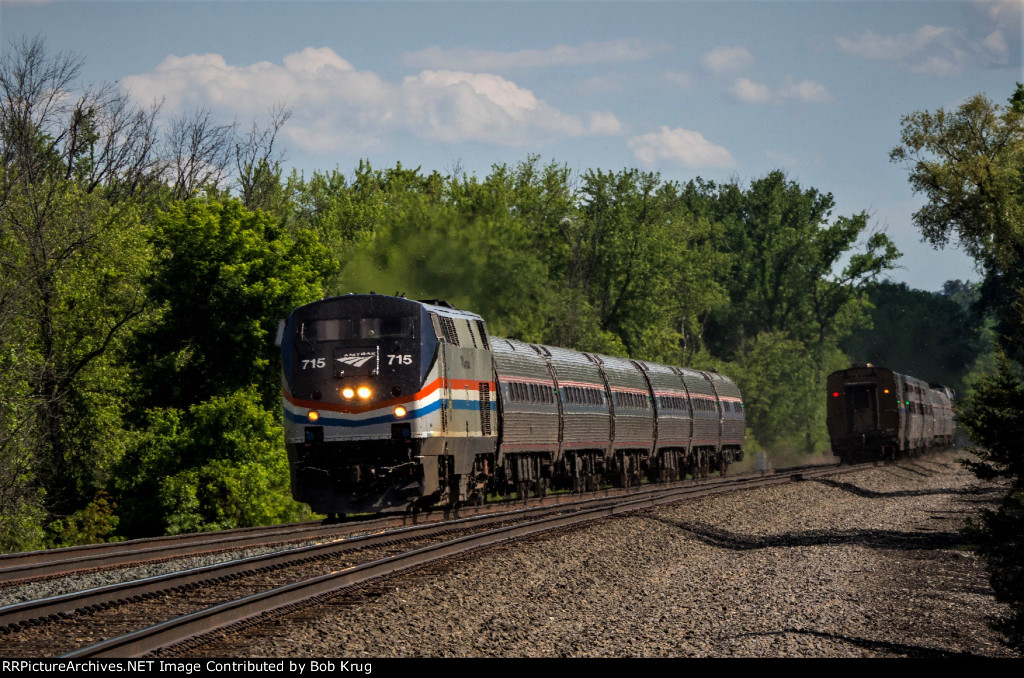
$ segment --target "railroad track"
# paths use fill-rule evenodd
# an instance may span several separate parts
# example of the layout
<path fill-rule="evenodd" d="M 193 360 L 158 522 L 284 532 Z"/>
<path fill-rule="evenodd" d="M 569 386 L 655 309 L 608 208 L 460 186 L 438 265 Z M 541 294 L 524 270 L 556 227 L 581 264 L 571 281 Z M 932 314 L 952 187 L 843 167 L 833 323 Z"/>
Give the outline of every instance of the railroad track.
<path fill-rule="evenodd" d="M 262 527 L 241 528 L 208 533 L 195 533 L 0 555 L 0 589 L 32 581 L 185 558 L 235 552 L 250 547 L 266 548 L 365 533 L 505 511 L 511 506 L 546 506 L 573 501 L 580 497 L 615 496 L 627 493 L 634 490 L 606 489 L 580 494 L 557 494 L 525 500 L 510 500 L 483 505 L 398 514 L 332 523 L 317 521 Z M 788 473 L 833 467 L 829 466 L 810 466 L 784 469 Z M 742 478 L 744 473 L 733 477 Z"/>
<path fill-rule="evenodd" d="M 262 615 L 304 606 L 353 586 L 489 547 L 583 524 L 606 517 L 694 497 L 856 469 L 850 468 L 819 467 L 780 472 L 770 476 L 751 474 L 729 478 L 643 487 L 631 492 L 615 491 L 606 496 L 568 496 L 558 504 L 553 497 L 537 500 L 533 506 L 435 523 L 388 529 L 375 534 L 337 536 L 320 543 L 186 571 L 0 608 L 0 627 L 6 631 L 0 653 L 9 656 L 52 656 L 60 653 L 68 657 L 141 656 L 240 623 L 248 623 Z"/>

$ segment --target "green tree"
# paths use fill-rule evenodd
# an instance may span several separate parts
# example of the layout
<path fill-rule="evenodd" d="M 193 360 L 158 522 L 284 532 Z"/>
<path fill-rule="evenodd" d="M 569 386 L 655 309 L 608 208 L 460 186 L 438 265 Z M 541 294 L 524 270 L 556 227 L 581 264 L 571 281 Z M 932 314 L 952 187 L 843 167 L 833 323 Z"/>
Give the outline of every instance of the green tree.
<path fill-rule="evenodd" d="M 0 60 L 0 264 L 0 357 L 5 373 L 0 382 L 0 474 L 11 480 L 4 513 L 19 529 L 5 529 L 5 549 L 39 545 L 40 526 L 30 527 L 25 521 L 56 519 L 49 539 L 58 541 L 71 523 L 80 536 L 82 517 L 100 507 L 99 495 L 124 444 L 121 416 L 126 372 L 122 358 L 123 340 L 144 317 L 147 301 L 138 290 L 146 268 L 147 245 L 138 203 L 159 183 L 160 169 L 154 159 L 153 111 L 138 110 L 111 85 L 72 91 L 81 64 L 68 55 L 49 56 L 41 39 L 13 42 Z M 91 521 L 92 529 L 104 530 L 100 521 Z"/>
<path fill-rule="evenodd" d="M 308 508 L 293 501 L 290 496 L 287 458 L 283 451 L 283 432 L 276 413 L 264 408 L 258 388 L 254 386 L 225 395 L 214 397 L 183 410 L 175 408 L 154 409 L 148 412 L 145 427 L 125 459 L 118 486 L 124 508 L 121 531 L 130 536 L 192 532 L 271 524 L 309 517 Z"/>
<path fill-rule="evenodd" d="M 713 352 L 728 357 L 744 350 L 745 342 L 763 332 L 784 332 L 810 346 L 834 342 L 862 319 L 867 304 L 862 291 L 865 285 L 893 266 L 900 253 L 883 233 L 872 233 L 861 243 L 869 225 L 866 213 L 829 220 L 835 203 L 832 195 L 788 181 L 782 172 L 775 171 L 754 182 L 745 192 L 734 184 L 718 185 L 697 180 L 686 187 L 686 199 L 693 213 L 722 223 L 723 229 L 719 248 L 730 254 L 729 265 L 718 269 L 719 279 L 726 286 L 731 303 L 715 314 L 705 336 Z M 849 258 L 845 267 L 838 268 L 844 256 Z"/>
<path fill-rule="evenodd" d="M 142 406 L 185 408 L 216 395 L 225 395 L 259 383 L 265 406 L 277 407 L 279 396 L 277 354 L 272 340 L 279 320 L 296 307 L 322 297 L 321 278 L 332 270 L 325 248 L 307 231 L 290 235 L 280 223 L 267 213 L 247 211 L 238 201 L 214 202 L 194 200 L 175 204 L 157 217 L 153 241 L 154 255 L 153 273 L 148 284 L 148 295 L 160 309 L 160 318 L 138 334 L 134 357 L 146 388 Z"/>
<path fill-rule="evenodd" d="M 1024 378 L 1019 361 L 1024 357 L 1024 142 L 1024 86 L 1019 83 L 1007 107 L 1000 108 L 980 93 L 952 111 L 916 112 L 902 118 L 902 145 L 893 150 L 890 158 L 907 166 L 911 185 L 927 197 L 927 203 L 914 217 L 926 238 L 939 247 L 954 240 L 973 256 L 985 275 L 981 293 L 981 304 L 996 317 L 996 333 L 1001 349 L 997 373 L 980 379 L 957 409 L 959 425 L 970 434 L 980 461 L 968 463 L 981 478 L 1006 477 L 1011 488 L 996 511 L 985 511 L 975 535 L 988 564 L 992 584 L 998 599 L 1010 605 L 1012 615 L 999 625 L 1013 647 L 1024 650 L 1024 479 L 1020 441 L 1024 434 Z"/>
<path fill-rule="evenodd" d="M 310 231 L 289 232 L 280 221 L 267 213 L 247 210 L 238 200 L 219 201 L 192 200 L 174 204 L 158 216 L 153 237 L 154 264 L 146 289 L 160 316 L 136 334 L 132 349 L 140 387 L 136 399 L 138 430 L 120 466 L 117 499 L 123 510 L 121 532 L 133 536 L 255 525 L 303 517 L 302 508 L 288 497 L 288 472 L 280 417 L 280 366 L 273 338 L 277 325 L 293 308 L 322 297 L 321 278 L 330 274 L 331 262 L 325 249 Z"/>
<path fill-rule="evenodd" d="M 1020 449 L 1021 436 L 1024 431 L 1024 376 L 1019 365 L 1004 357 L 1000 358 L 997 373 L 983 377 L 957 411 L 959 425 L 975 444 L 978 461 L 964 461 L 978 477 L 987 480 L 1004 479 L 1009 482 L 1008 492 L 995 511 L 985 509 L 979 524 L 973 525 L 970 533 L 979 545 L 979 551 L 987 562 L 992 586 L 997 598 L 1010 606 L 1010 616 L 996 621 L 995 627 L 1003 632 L 1009 644 L 1019 650 L 1024 649 L 1024 527 L 1024 456 Z"/>
<path fill-rule="evenodd" d="M 941 248 L 953 240 L 973 257 L 985 275 L 981 293 L 981 305 L 996 316 L 998 334 L 1005 350 L 1016 359 L 1024 358 L 1022 342 L 1015 340 L 1012 326 L 1016 317 L 1014 307 L 1024 288 L 1024 174 L 1024 86 L 1019 85 L 1008 107 L 1000 107 L 981 94 L 973 97 L 953 111 L 915 112 L 902 118 L 901 145 L 892 150 L 890 159 L 906 166 L 912 188 L 926 197 L 927 202 L 913 217 L 926 240 Z"/>
<path fill-rule="evenodd" d="M 291 111 L 279 104 L 271 108 L 269 125 L 263 127 L 255 119 L 246 137 L 234 140 L 235 180 L 240 201 L 247 209 L 268 211 L 282 217 L 285 210 L 285 193 L 281 181 L 283 153 L 275 148 L 278 134 L 291 116 Z"/>
<path fill-rule="evenodd" d="M 337 179 L 331 192 L 337 199 L 318 198 L 322 204 L 346 206 L 326 231 L 347 234 L 335 240 L 350 254 L 333 292 L 398 290 L 419 298 L 440 298 L 483 314 L 496 334 L 602 352 L 680 362 L 680 328 L 722 296 L 718 287 L 707 283 L 716 259 L 708 234 L 712 227 L 707 221 L 692 221 L 679 198 L 679 187 L 633 169 L 618 173 L 588 172 L 576 188 L 567 167 L 553 163 L 543 165 L 533 156 L 514 167 L 498 165 L 485 177 L 421 175 L 401 168 L 372 173 L 362 164 L 351 184 Z M 362 196 L 374 207 L 367 211 Z"/>
<path fill-rule="evenodd" d="M 777 170 L 753 182 L 745 191 L 735 184 L 720 185 L 698 179 L 687 184 L 683 194 L 688 208 L 695 216 L 720 224 L 714 246 L 726 255 L 725 264 L 714 268 L 715 279 L 727 290 L 729 303 L 716 306 L 703 325 L 703 337 L 711 354 L 739 366 L 741 389 L 758 404 L 762 401 L 758 392 L 765 383 L 756 360 L 777 361 L 788 355 L 788 373 L 796 390 L 805 374 L 818 385 L 834 367 L 837 343 L 865 319 L 868 305 L 864 286 L 892 267 L 900 253 L 883 233 L 869 233 L 866 213 L 831 218 L 835 199 L 812 188 L 804 189 Z M 804 397 L 786 417 L 758 410 L 763 405 L 755 404 L 747 408 L 756 438 L 777 441 L 800 434 L 807 453 L 823 442 L 824 402 Z M 785 411 L 788 407 L 780 404 L 775 411 Z"/>
<path fill-rule="evenodd" d="M 426 176 L 400 167 L 370 174 L 362 164 L 352 185 L 353 191 L 369 197 L 371 206 L 381 208 L 373 213 L 374 226 L 362 226 L 368 211 L 350 210 L 359 218 L 351 224 L 360 225 L 347 261 L 334 292 L 400 291 L 416 298 L 438 298 L 485 315 L 493 333 L 542 341 L 553 314 L 544 233 L 551 219 L 562 218 L 565 186 L 559 170 L 551 167 L 538 171 L 533 160 L 513 169 L 497 165 L 483 181 L 473 177 L 443 177 L 436 173 Z"/>
<path fill-rule="evenodd" d="M 904 283 L 881 282 L 867 286 L 867 294 L 872 304 L 870 327 L 857 329 L 839 344 L 856 361 L 883 365 L 899 372 L 942 383 L 960 392 L 964 386 L 964 379 L 983 351 L 989 348 L 984 335 L 984 320 L 964 308 L 970 305 L 968 289 L 946 283 L 949 294 L 912 290 Z M 950 294 L 959 296 L 958 300 Z"/>
<path fill-rule="evenodd" d="M 560 223 L 562 258 L 555 270 L 570 292 L 562 298 L 567 307 L 560 316 L 576 323 L 563 322 L 554 342 L 582 348 L 675 363 L 682 362 L 686 331 L 694 329 L 689 323 L 725 298 L 712 273 L 724 258 L 710 246 L 711 223 L 691 216 L 675 183 L 662 181 L 659 175 L 631 170 L 616 172 L 589 171 L 581 178 L 578 213 Z"/>

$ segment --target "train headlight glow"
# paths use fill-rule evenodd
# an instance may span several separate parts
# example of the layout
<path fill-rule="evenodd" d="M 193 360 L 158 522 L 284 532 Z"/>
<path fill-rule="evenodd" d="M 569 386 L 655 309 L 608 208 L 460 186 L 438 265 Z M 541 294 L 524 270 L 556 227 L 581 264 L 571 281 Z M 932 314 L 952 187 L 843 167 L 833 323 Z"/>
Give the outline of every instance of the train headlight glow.
<path fill-rule="evenodd" d="M 366 399 L 370 397 L 371 393 L 370 389 L 364 386 L 358 388 L 357 391 L 358 396 L 363 399 Z"/>
<path fill-rule="evenodd" d="M 402 418 L 407 414 L 407 410 L 401 406 L 396 406 L 393 411 L 396 417 Z"/>
<path fill-rule="evenodd" d="M 350 387 L 344 387 L 341 392 L 342 396 L 347 399 L 351 399 L 355 394 L 354 390 Z"/>
<path fill-rule="evenodd" d="M 307 417 L 310 422 L 316 422 L 319 418 L 319 412 L 315 410 L 311 410 L 307 413 Z"/>

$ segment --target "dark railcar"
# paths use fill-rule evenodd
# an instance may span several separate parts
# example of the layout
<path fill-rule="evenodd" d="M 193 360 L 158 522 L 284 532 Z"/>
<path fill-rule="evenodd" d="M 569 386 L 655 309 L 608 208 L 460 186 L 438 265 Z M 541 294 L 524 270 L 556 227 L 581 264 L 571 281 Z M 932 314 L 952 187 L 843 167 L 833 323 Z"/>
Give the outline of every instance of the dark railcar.
<path fill-rule="evenodd" d="M 833 372 L 827 379 L 827 424 L 833 453 L 846 462 L 889 460 L 952 444 L 949 389 L 936 388 L 916 378 L 897 373 L 887 368 L 867 364 Z"/>

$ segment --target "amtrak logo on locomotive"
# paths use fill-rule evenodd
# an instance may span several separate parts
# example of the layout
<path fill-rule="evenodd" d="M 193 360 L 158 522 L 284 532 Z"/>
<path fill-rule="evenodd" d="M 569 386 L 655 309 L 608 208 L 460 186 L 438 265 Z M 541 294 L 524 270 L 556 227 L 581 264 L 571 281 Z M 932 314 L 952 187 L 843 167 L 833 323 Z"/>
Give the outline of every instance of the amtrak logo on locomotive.
<path fill-rule="evenodd" d="M 376 354 L 372 352 L 361 352 L 363 353 L 347 354 L 342 357 L 335 359 L 339 362 L 355 367 L 360 367 L 370 360 L 375 358 Z"/>

